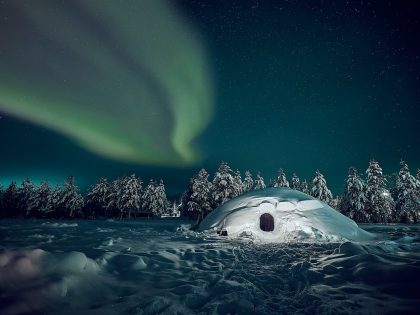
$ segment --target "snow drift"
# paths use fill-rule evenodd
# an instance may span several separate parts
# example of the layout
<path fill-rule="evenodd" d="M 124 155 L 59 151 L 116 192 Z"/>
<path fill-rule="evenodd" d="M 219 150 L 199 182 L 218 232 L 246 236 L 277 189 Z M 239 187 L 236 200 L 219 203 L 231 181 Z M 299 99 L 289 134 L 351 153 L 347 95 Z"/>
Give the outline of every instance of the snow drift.
<path fill-rule="evenodd" d="M 250 237 L 263 242 L 284 242 L 296 240 L 301 241 L 344 241 L 348 240 L 355 241 L 368 240 L 373 238 L 373 234 L 367 232 L 360 228 L 354 221 L 343 215 L 326 204 L 302 192 L 286 188 L 266 188 L 268 189 L 255 190 L 230 200 L 210 213 L 199 225 L 198 231 L 214 230 L 227 232 L 228 237 Z"/>

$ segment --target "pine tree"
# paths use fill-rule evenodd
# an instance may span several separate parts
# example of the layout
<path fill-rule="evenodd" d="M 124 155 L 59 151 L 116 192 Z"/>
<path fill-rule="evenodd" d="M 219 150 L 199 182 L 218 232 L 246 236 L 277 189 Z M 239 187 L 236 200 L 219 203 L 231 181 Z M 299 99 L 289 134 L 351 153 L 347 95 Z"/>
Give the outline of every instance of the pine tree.
<path fill-rule="evenodd" d="M 149 183 L 146 187 L 143 194 L 142 199 L 142 207 L 143 211 L 148 213 L 153 214 L 156 212 L 157 205 L 156 196 L 156 185 L 153 179 L 151 179 Z"/>
<path fill-rule="evenodd" d="M 50 198 L 49 197 L 50 211 L 47 213 L 45 213 L 45 217 L 62 217 L 65 215 L 64 214 L 61 207 L 62 207 L 62 200 L 61 202 L 62 191 L 61 187 L 57 186 L 51 191 Z"/>
<path fill-rule="evenodd" d="M 180 216 L 180 212 L 179 208 L 180 208 L 176 201 L 173 201 L 172 203 L 170 215 L 173 217 L 178 217 Z"/>
<path fill-rule="evenodd" d="M 166 209 L 168 205 L 168 201 L 166 195 L 165 187 L 162 179 L 161 179 L 159 184 L 155 189 L 155 198 L 154 205 L 151 209 L 153 214 L 157 216 L 159 216 L 165 213 L 166 213 Z"/>
<path fill-rule="evenodd" d="M 308 195 L 310 195 L 310 189 L 307 181 L 306 179 L 301 183 L 300 187 L 300 191 Z"/>
<path fill-rule="evenodd" d="M 301 190 L 301 185 L 299 177 L 294 173 L 293 174 L 291 184 L 291 188 L 295 190 Z"/>
<path fill-rule="evenodd" d="M 274 183 L 274 187 L 282 187 L 289 188 L 289 183 L 287 179 L 283 169 L 281 167 L 278 172 L 278 176 L 276 182 Z"/>
<path fill-rule="evenodd" d="M 312 182 L 313 183 L 311 191 L 311 195 L 316 198 L 324 202 L 329 204 L 332 199 L 332 195 L 330 190 L 329 190 L 327 186 L 326 181 L 322 173 L 318 170 L 317 169 L 316 174 L 316 175 Z"/>
<path fill-rule="evenodd" d="M 343 209 L 344 213 L 357 222 L 367 222 L 369 221 L 365 211 L 365 205 L 367 201 L 365 194 L 365 186 L 357 171 L 355 167 L 350 167 L 348 177 L 346 181 L 343 204 Z"/>
<path fill-rule="evenodd" d="M 393 210 L 393 202 L 389 192 L 386 188 L 387 181 L 383 174 L 382 169 L 379 165 L 377 161 L 371 160 L 368 168 L 366 171 L 367 176 L 366 183 L 366 196 L 368 200 L 366 210 L 369 221 L 373 223 L 384 223 L 390 221 Z"/>
<path fill-rule="evenodd" d="M 402 159 L 400 163 L 401 167 L 396 180 L 396 192 L 397 196 L 396 205 L 396 215 L 395 215 L 397 222 L 408 223 L 416 223 L 420 222 L 420 200 L 419 196 L 420 186 L 419 182 L 410 173 L 408 165 Z"/>
<path fill-rule="evenodd" d="M 3 195 L 3 217 L 11 218 L 12 217 L 16 217 L 19 203 L 19 198 L 18 189 L 17 185 L 15 181 L 12 181 L 6 189 Z"/>
<path fill-rule="evenodd" d="M 232 172 L 228 164 L 222 161 L 214 177 L 212 184 L 212 194 L 215 208 L 223 204 L 227 201 L 233 198 L 239 194 L 238 188 L 235 182 L 235 180 L 231 173 Z"/>
<path fill-rule="evenodd" d="M 245 174 L 245 176 L 243 182 L 243 187 L 242 191 L 244 192 L 248 192 L 252 190 L 254 186 L 254 181 L 252 177 L 252 175 L 250 171 L 246 171 Z"/>
<path fill-rule="evenodd" d="M 337 196 L 330 201 L 329 205 L 333 208 L 337 210 L 341 209 L 342 207 L 342 205 L 343 201 L 341 196 L 339 195 Z"/>
<path fill-rule="evenodd" d="M 257 178 L 254 182 L 254 190 L 257 190 L 266 188 L 266 186 L 264 182 L 264 178 L 261 175 L 259 171 L 257 174 Z"/>
<path fill-rule="evenodd" d="M 107 213 L 112 217 L 119 217 L 121 216 L 121 212 L 119 207 L 122 194 L 123 194 L 123 178 L 121 177 L 112 181 L 112 183 L 109 188 L 109 195 L 108 193 L 106 204 L 107 204 L 106 209 L 106 213 Z"/>
<path fill-rule="evenodd" d="M 83 198 L 79 191 L 79 189 L 76 184 L 74 176 L 69 176 L 66 180 L 62 189 L 59 203 L 62 210 L 63 210 L 66 217 L 73 218 L 81 214 L 81 212 L 84 202 Z"/>
<path fill-rule="evenodd" d="M 92 217 L 94 217 L 98 214 L 107 217 L 108 204 L 109 200 L 109 196 L 111 192 L 111 186 L 106 178 L 100 178 L 90 189 L 86 197 L 86 205 Z"/>
<path fill-rule="evenodd" d="M 29 199 L 26 211 L 26 216 L 29 217 L 33 216 L 39 218 L 46 217 L 50 214 L 51 210 L 51 189 L 49 183 L 46 181 L 42 181 L 40 185 L 36 188 L 34 192 Z"/>
<path fill-rule="evenodd" d="M 186 215 L 191 218 L 197 219 L 199 221 L 212 210 L 212 184 L 208 180 L 208 174 L 205 169 L 201 169 L 197 175 L 191 179 L 190 184 L 190 191 L 189 195 L 188 200 L 185 200 L 187 206 L 186 209 Z"/>
<path fill-rule="evenodd" d="M 243 183 L 240 171 L 238 169 L 235 173 L 234 177 L 234 181 L 236 186 L 235 188 L 237 193 L 237 195 L 242 195 L 240 194 L 244 193 L 243 187 Z"/>
<path fill-rule="evenodd" d="M 41 215 L 41 217 L 47 216 L 52 212 L 51 197 L 51 189 L 50 184 L 46 181 L 42 181 L 40 185 L 37 190 L 38 207 L 37 208 L 38 211 Z"/>
<path fill-rule="evenodd" d="M 30 198 L 34 195 L 35 190 L 35 186 L 31 180 L 30 179 L 26 179 L 22 181 L 21 185 L 18 190 L 18 211 L 20 215 L 26 215 L 28 211 L 28 206 Z"/>
<path fill-rule="evenodd" d="M 142 183 L 141 179 L 137 178 L 133 173 L 131 176 L 127 176 L 122 178 L 119 185 L 118 198 L 117 205 L 120 212 L 120 218 L 122 218 L 126 212 L 129 219 L 131 216 L 131 212 L 133 211 L 138 214 L 141 205 Z"/>

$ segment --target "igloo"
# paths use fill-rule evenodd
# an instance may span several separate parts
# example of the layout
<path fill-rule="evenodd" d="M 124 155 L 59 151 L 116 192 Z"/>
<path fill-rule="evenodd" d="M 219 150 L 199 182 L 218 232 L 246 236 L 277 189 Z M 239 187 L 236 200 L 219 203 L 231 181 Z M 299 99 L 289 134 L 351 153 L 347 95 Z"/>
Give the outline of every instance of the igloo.
<path fill-rule="evenodd" d="M 229 237 L 247 237 L 264 242 L 310 241 L 362 241 L 372 239 L 374 235 L 359 228 L 355 222 L 324 203 L 313 197 L 298 191 L 286 188 L 268 188 L 259 190 L 255 190 L 232 199 L 210 213 L 200 224 L 197 229 L 199 232 L 208 231 L 216 231 Z"/>

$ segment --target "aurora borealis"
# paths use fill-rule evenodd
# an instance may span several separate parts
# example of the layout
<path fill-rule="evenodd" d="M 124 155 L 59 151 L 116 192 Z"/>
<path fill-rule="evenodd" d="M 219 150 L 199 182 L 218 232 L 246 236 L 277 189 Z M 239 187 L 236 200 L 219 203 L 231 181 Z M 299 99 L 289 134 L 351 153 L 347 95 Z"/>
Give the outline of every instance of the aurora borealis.
<path fill-rule="evenodd" d="M 212 89 L 204 50 L 195 33 L 167 1 L 154 1 L 70 1 L 65 3 L 54 1 L 25 1 L 7 2 L 8 8 L 14 15 L 12 23 L 3 26 L 2 37 L 8 36 L 7 47 L 3 48 L 0 63 L 0 110 L 68 136 L 84 148 L 103 156 L 121 161 L 155 165 L 180 165 L 193 163 L 198 158 L 190 143 L 208 124 L 212 111 Z M 21 19 L 25 19 L 25 25 L 21 27 L 13 23 Z"/>
<path fill-rule="evenodd" d="M 44 177 L 58 183 L 71 173 L 85 187 L 101 176 L 114 177 L 134 172 L 145 178 L 162 178 L 176 194 L 186 188 L 189 178 L 203 166 L 212 174 L 221 160 L 227 161 L 233 169 L 261 171 L 267 182 L 283 166 L 289 179 L 294 171 L 303 179 L 312 177 L 316 169 L 322 170 L 333 193 L 341 192 L 348 168 L 355 165 L 363 174 L 371 158 L 377 159 L 387 174 L 398 171 L 400 159 L 405 159 L 413 172 L 420 167 L 418 139 L 420 132 L 420 43 L 416 39 L 420 33 L 420 11 L 417 2 L 385 1 L 261 1 L 257 0 L 83 1 L 0 0 L 0 182 L 6 183 L 13 179 L 20 180 L 28 176 L 36 180 Z"/>

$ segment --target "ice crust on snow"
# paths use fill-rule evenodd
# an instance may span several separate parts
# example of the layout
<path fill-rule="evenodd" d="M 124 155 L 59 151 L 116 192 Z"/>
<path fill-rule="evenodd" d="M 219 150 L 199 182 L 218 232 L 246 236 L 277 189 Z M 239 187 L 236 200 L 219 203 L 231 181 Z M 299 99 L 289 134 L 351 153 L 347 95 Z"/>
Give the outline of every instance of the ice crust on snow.
<path fill-rule="evenodd" d="M 360 241 L 372 239 L 374 235 L 359 228 L 355 222 L 324 203 L 302 192 L 287 188 L 267 188 L 259 190 L 255 190 L 232 199 L 210 213 L 199 225 L 198 231 L 226 230 L 229 237 L 249 237 L 264 242 L 311 241 Z M 265 232 L 260 227 L 260 217 L 266 212 L 274 218 L 274 231 Z"/>

